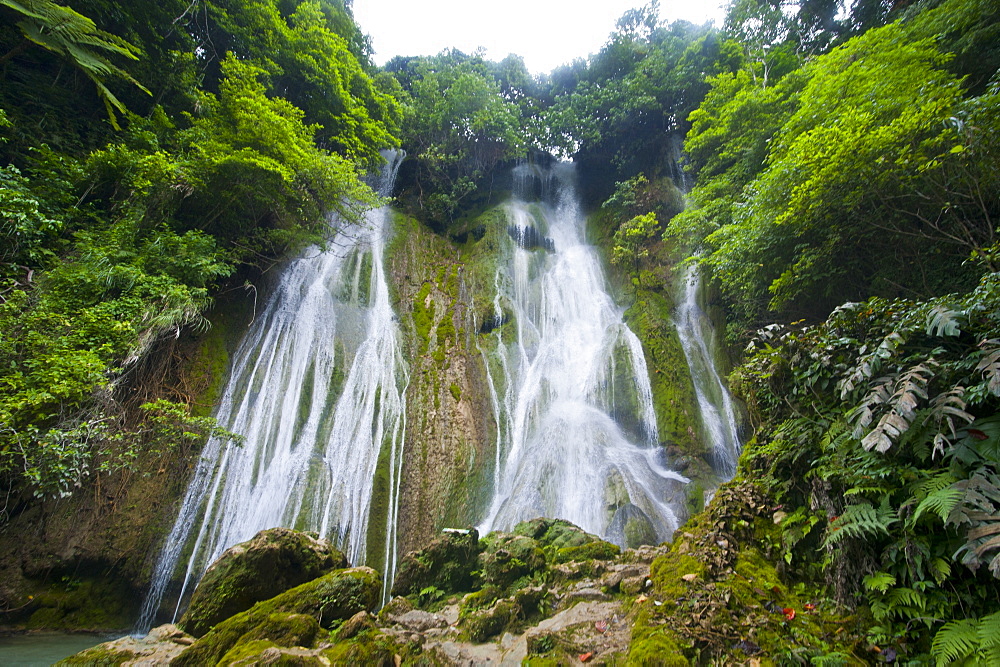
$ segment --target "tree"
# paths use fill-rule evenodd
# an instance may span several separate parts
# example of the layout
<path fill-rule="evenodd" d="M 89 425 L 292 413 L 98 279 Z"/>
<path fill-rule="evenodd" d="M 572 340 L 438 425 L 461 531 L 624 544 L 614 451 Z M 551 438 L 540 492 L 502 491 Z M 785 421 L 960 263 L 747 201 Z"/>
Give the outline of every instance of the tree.
<path fill-rule="evenodd" d="M 527 143 L 521 125 L 518 105 L 506 97 L 500 85 L 489 73 L 489 66 L 479 57 L 469 57 L 457 52 L 443 52 L 437 56 L 406 63 L 407 75 L 400 78 L 409 86 L 411 97 L 403 126 L 403 144 L 418 167 L 414 176 L 419 205 L 436 221 L 448 221 L 462 200 L 474 192 L 480 179 L 502 162 L 523 154 Z M 508 97 L 515 90 L 508 86 Z M 431 190 L 425 195 L 424 188 Z"/>

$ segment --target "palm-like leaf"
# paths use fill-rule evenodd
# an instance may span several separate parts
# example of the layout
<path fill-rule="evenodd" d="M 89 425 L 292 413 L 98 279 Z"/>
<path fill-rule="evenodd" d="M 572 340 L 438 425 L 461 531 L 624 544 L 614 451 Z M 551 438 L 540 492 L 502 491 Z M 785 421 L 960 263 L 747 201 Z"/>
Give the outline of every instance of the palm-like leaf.
<path fill-rule="evenodd" d="M 28 42 L 35 44 L 68 59 L 95 84 L 99 96 L 104 103 L 112 124 L 116 129 L 120 129 L 114 111 L 125 112 L 125 106 L 108 88 L 104 82 L 109 78 L 123 78 L 148 94 L 149 91 L 124 70 L 111 62 L 105 55 L 117 55 L 137 61 L 140 50 L 122 38 L 98 29 L 92 20 L 68 7 L 56 4 L 50 0 L 0 0 L 0 5 L 6 6 L 24 17 L 16 24 Z M 9 59 L 11 51 L 0 60 Z"/>

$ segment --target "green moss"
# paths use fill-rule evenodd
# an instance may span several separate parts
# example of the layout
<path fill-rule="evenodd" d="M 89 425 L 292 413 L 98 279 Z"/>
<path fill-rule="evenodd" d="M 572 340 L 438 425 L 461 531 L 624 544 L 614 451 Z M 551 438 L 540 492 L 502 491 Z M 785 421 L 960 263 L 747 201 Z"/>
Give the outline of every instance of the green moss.
<path fill-rule="evenodd" d="M 421 590 L 433 586 L 447 593 L 471 590 L 474 582 L 473 572 L 477 569 L 477 558 L 480 550 L 478 535 L 473 529 L 467 534 L 447 533 L 434 540 L 422 550 L 408 553 L 401 558 L 392 590 L 392 595 L 417 595 Z"/>
<path fill-rule="evenodd" d="M 104 577 L 92 578 L 75 578 L 68 575 L 35 594 L 34 604 L 39 607 L 28 619 L 25 628 L 31 630 L 51 629 L 64 630 L 115 630 L 128 628 L 134 619 L 134 594 L 124 580 Z"/>
<path fill-rule="evenodd" d="M 406 644 L 400 643 L 390 636 L 371 630 L 360 633 L 350 640 L 337 643 L 332 647 L 323 651 L 322 656 L 328 660 L 333 665 L 383 665 L 390 666 L 395 664 L 395 656 L 399 656 L 401 664 L 409 664 L 419 650 Z"/>
<path fill-rule="evenodd" d="M 270 641 L 257 639 L 258 640 L 242 640 L 229 651 L 219 660 L 219 664 L 226 665 L 230 665 L 241 661 L 245 664 L 260 664 L 261 655 L 266 649 L 274 647 L 279 647 L 280 645 Z"/>
<path fill-rule="evenodd" d="M 344 555 L 326 542 L 320 542 L 303 533 L 282 528 L 275 528 L 260 533 L 250 540 L 227 552 L 208 570 L 192 596 L 190 604 L 180 622 L 185 631 L 197 637 L 204 635 L 212 626 L 251 607 L 254 603 L 271 598 L 291 588 L 316 578 L 336 568 L 342 568 L 347 564 Z"/>
<path fill-rule="evenodd" d="M 300 646 L 308 647 L 312 645 L 320 629 L 318 622 L 311 616 L 301 614 L 285 613 L 276 613 L 269 616 L 240 639 L 240 644 L 247 641 L 266 640 L 276 645 L 285 647 Z"/>
<path fill-rule="evenodd" d="M 320 626 L 328 628 L 335 622 L 344 620 L 363 610 L 374 611 L 380 600 L 381 583 L 378 574 L 369 568 L 352 568 L 336 571 L 292 589 L 266 601 L 260 602 L 250 609 L 221 622 L 194 644 L 176 658 L 172 665 L 201 665 L 215 663 L 238 643 L 242 638 L 258 629 L 272 624 L 272 614 L 301 614 L 318 618 Z"/>
<path fill-rule="evenodd" d="M 511 600 L 500 600 L 490 609 L 470 614 L 463 625 L 465 634 L 474 642 L 482 642 L 501 633 L 514 625 L 518 619 L 520 610 L 517 604 Z"/>
<path fill-rule="evenodd" d="M 648 290 L 638 291 L 636 301 L 625 313 L 626 322 L 641 340 L 646 357 L 657 419 L 660 441 L 677 444 L 686 453 L 700 456 L 706 452 L 698 433 L 700 428 L 695 390 L 681 345 L 671 318 L 673 302 L 661 293 Z"/>
<path fill-rule="evenodd" d="M 449 390 L 452 396 L 456 402 L 461 401 L 461 394 L 462 396 L 461 388 L 455 383 L 451 383 L 449 386 Z"/>
<path fill-rule="evenodd" d="M 562 548 L 557 550 L 555 556 L 555 562 L 562 563 L 571 561 L 592 560 L 609 560 L 617 557 L 620 553 L 620 549 L 617 545 L 601 540 L 599 540 L 582 545 Z"/>
<path fill-rule="evenodd" d="M 55 665 L 88 665 L 98 667 L 115 667 L 140 657 L 137 653 L 126 650 L 114 650 L 102 646 L 98 646 L 81 652 L 60 661 Z"/>
<path fill-rule="evenodd" d="M 427 352 L 430 340 L 430 334 L 433 323 L 435 306 L 433 300 L 428 299 L 432 286 L 430 282 L 425 282 L 421 287 L 414 298 L 412 311 L 412 315 L 418 342 L 419 353 L 423 355 Z"/>
<path fill-rule="evenodd" d="M 626 665 L 634 665 L 638 667 L 644 667 L 648 665 L 661 665 L 665 667 L 679 667 L 686 666 L 692 663 L 685 657 L 684 650 L 675 632 L 665 625 L 661 625 L 654 627 L 648 626 L 648 615 L 642 612 L 633 627 L 632 639 L 626 661 Z"/>

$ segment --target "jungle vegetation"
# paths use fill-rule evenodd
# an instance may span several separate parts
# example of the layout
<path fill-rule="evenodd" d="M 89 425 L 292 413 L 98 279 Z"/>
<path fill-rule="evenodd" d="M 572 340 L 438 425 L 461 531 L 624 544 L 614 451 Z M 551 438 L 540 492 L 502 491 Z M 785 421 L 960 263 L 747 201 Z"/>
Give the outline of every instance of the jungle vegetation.
<path fill-rule="evenodd" d="M 859 0 L 846 7 L 835 0 L 733 0 L 723 27 L 659 23 L 657 2 L 625 13 L 600 52 L 534 78 L 515 54 L 499 62 L 453 50 L 429 57 L 398 57 L 379 69 L 344 0 L 226 0 L 102 1 L 0 0 L 0 490 L 5 496 L 0 521 L 30 498 L 65 495 L 162 447 L 192 446 L 214 424 L 190 415 L 183 401 L 135 399 L 138 370 L 163 341 L 205 324 L 205 309 L 226 290 L 238 289 L 289 252 L 329 236 L 328 212 L 349 220 L 377 200 L 360 176 L 379 167 L 381 148 L 406 149 L 400 202 L 422 220 L 444 230 L 492 189 L 494 174 L 511 161 L 550 152 L 577 160 L 589 207 L 600 210 L 613 261 L 644 280 L 669 265 L 695 261 L 720 290 L 730 346 L 741 359 L 730 380 L 753 417 L 740 475 L 759 484 L 785 511 L 780 530 L 791 576 L 823 582 L 832 601 L 869 610 L 872 642 L 912 659 L 995 661 L 1000 650 L 1000 248 L 1000 6 L 990 0 Z"/>

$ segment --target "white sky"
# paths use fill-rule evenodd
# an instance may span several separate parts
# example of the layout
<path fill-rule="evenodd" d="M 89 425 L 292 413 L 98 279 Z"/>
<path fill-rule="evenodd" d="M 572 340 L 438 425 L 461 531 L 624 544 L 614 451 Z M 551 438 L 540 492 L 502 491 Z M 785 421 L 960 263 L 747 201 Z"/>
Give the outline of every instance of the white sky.
<path fill-rule="evenodd" d="M 548 73 L 560 65 L 598 52 L 615 28 L 615 22 L 627 10 L 644 6 L 649 0 L 496 0 L 485 2 L 481 0 L 353 0 L 353 12 L 362 31 L 371 36 L 375 63 L 382 65 L 394 56 L 434 55 L 449 47 L 471 54 L 480 46 L 486 48 L 486 58 L 499 61 L 510 53 L 521 54 L 529 71 L 535 74 Z M 681 19 L 700 24 L 712 19 L 720 26 L 724 17 L 723 0 L 660 0 L 660 22 L 669 23 Z"/>

